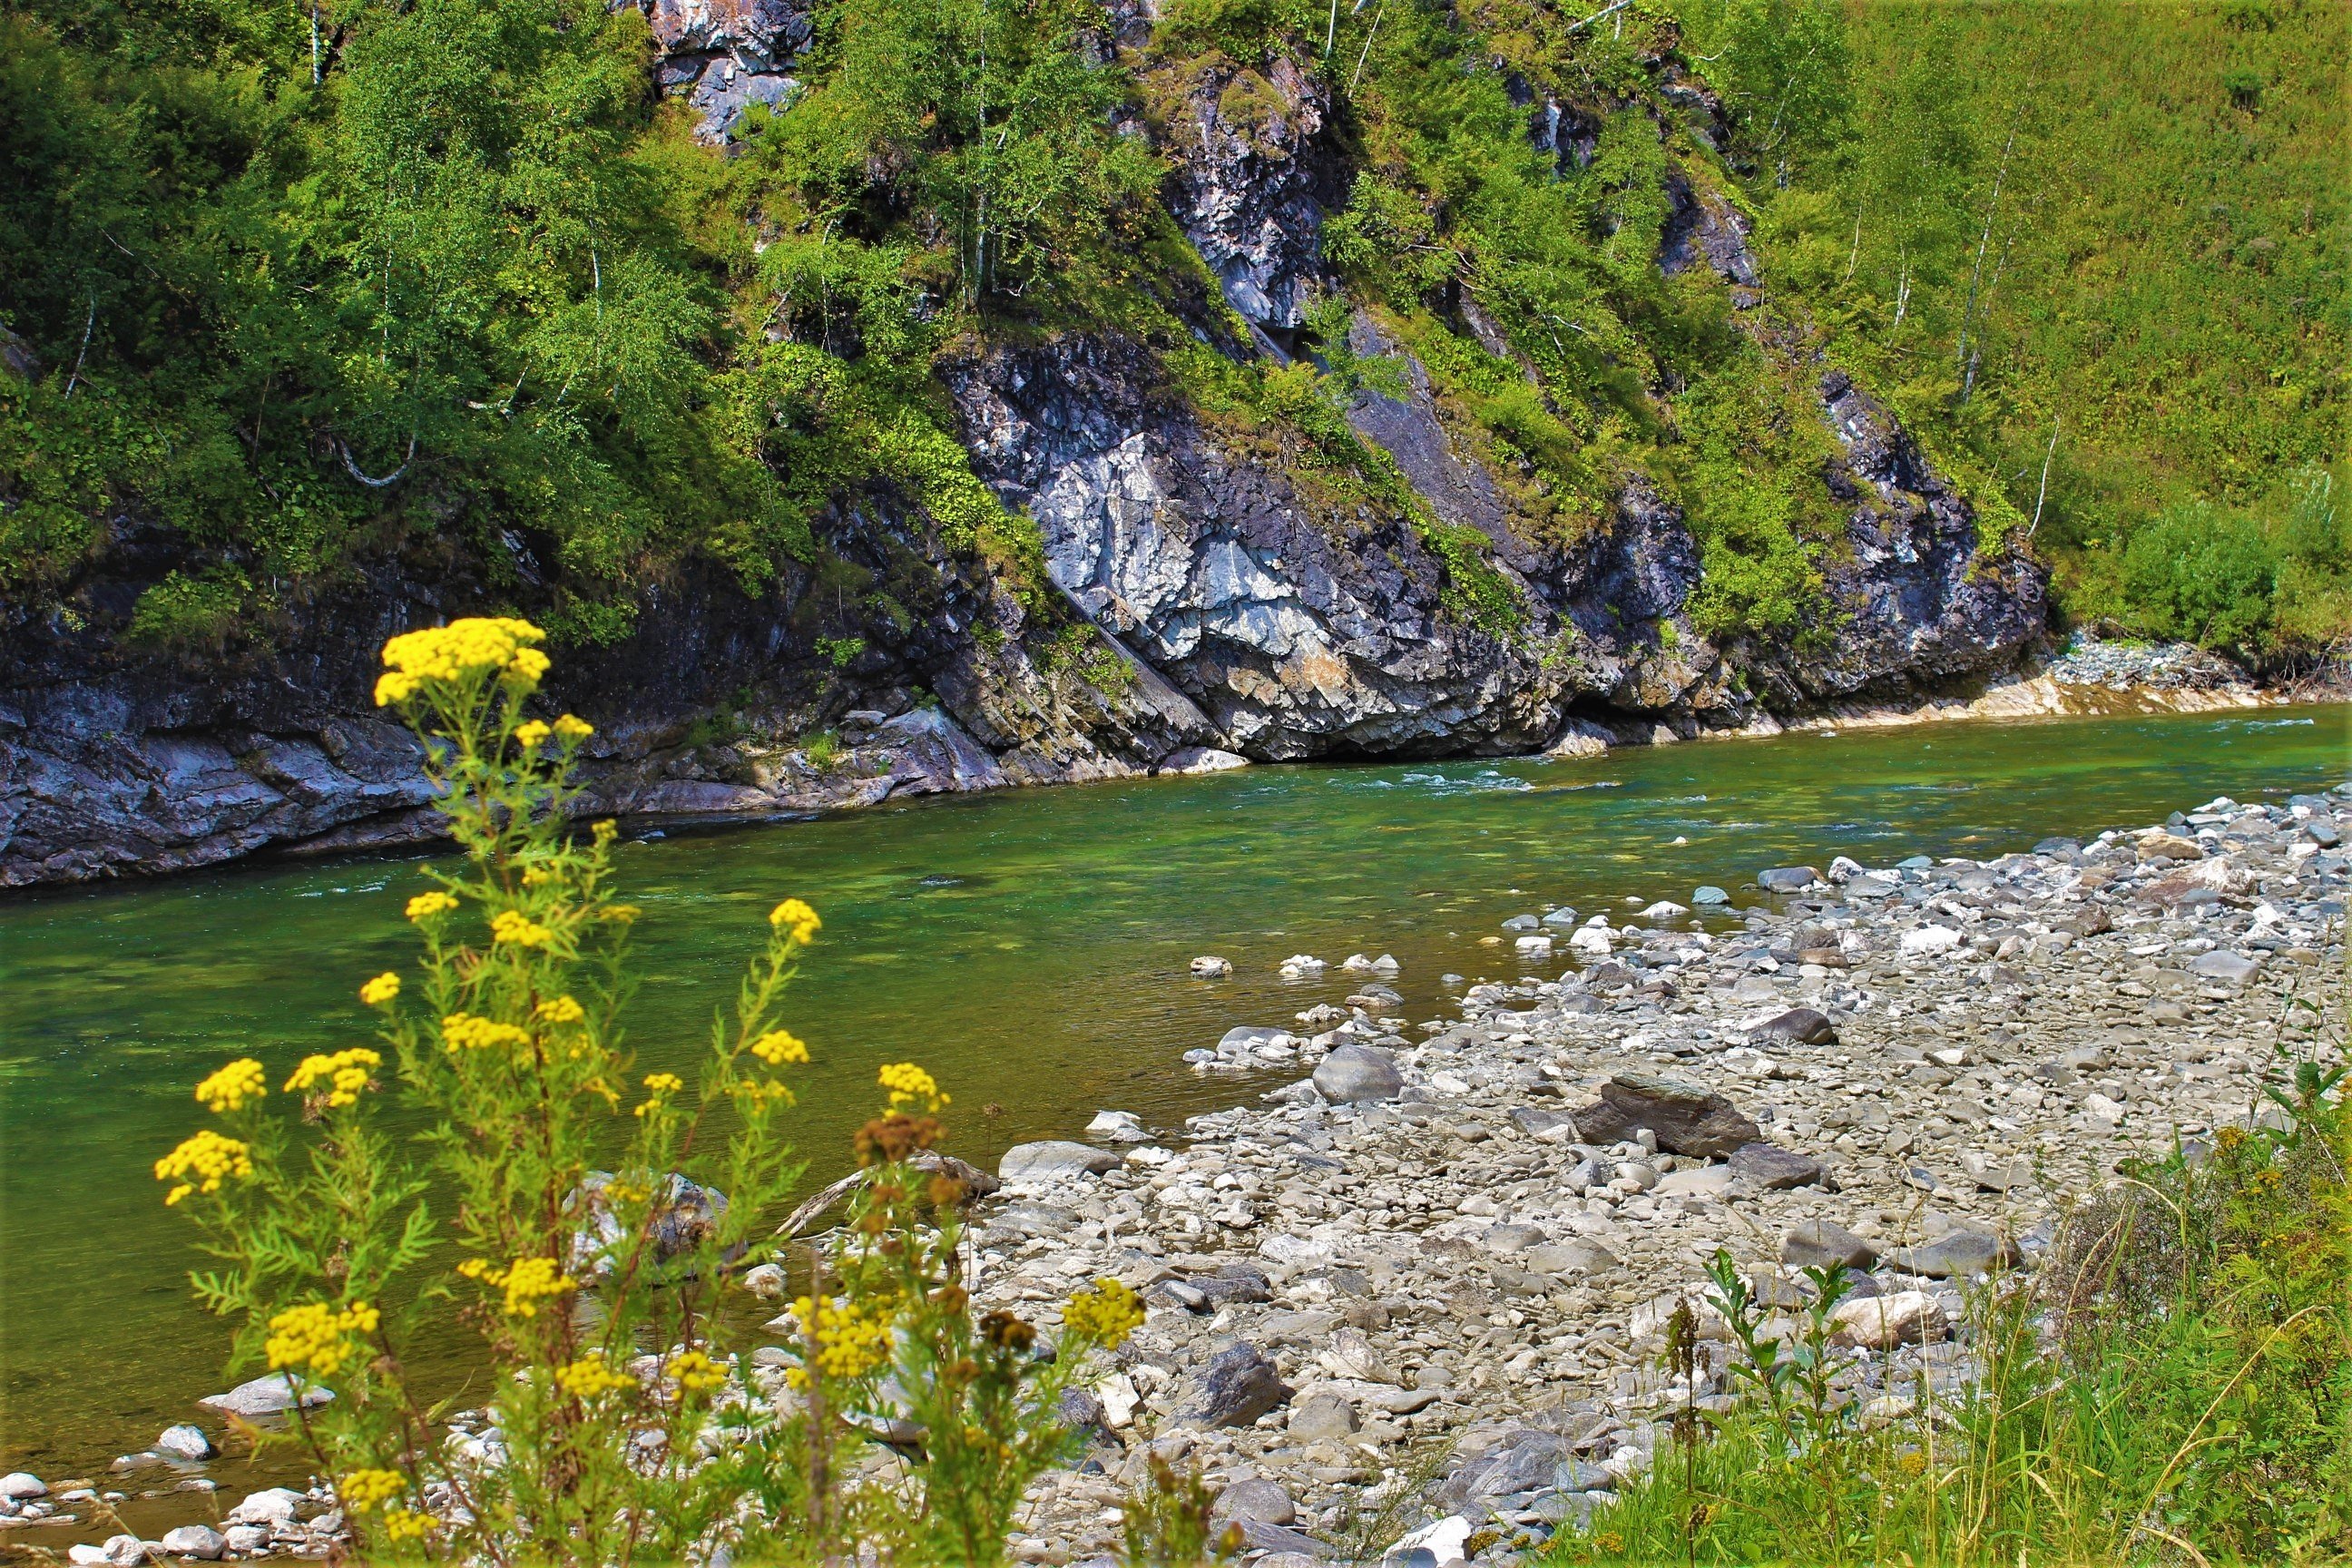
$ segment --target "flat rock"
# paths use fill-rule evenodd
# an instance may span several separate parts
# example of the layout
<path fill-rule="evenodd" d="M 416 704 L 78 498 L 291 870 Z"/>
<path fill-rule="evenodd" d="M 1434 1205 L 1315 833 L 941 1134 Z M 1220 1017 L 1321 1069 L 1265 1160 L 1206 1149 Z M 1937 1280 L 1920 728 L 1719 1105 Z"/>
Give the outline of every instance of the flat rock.
<path fill-rule="evenodd" d="M 1701 885 L 1695 889 L 1692 895 L 1692 901 L 1695 906 L 1714 907 L 1727 905 L 1730 901 L 1730 896 L 1725 889 L 1712 885 Z"/>
<path fill-rule="evenodd" d="M 1658 1196 L 1685 1196 L 1719 1197 L 1729 1189 L 1734 1174 L 1733 1169 L 1727 1165 L 1709 1165 L 1667 1173 L 1660 1178 L 1653 1192 Z"/>
<path fill-rule="evenodd" d="M 1879 1255 L 1870 1242 L 1831 1221 L 1812 1220 L 1800 1223 L 1786 1234 L 1780 1247 L 1781 1262 L 1794 1268 L 1842 1266 L 1855 1270 L 1865 1270 L 1875 1265 Z"/>
<path fill-rule="evenodd" d="M 1839 1043 L 1839 1037 L 1832 1023 L 1825 1015 L 1811 1007 L 1796 1007 L 1784 1012 L 1758 1026 L 1748 1034 L 1751 1042 L 1784 1042 L 1817 1045 L 1833 1045 Z"/>
<path fill-rule="evenodd" d="M 1811 867 L 1771 868 L 1757 873 L 1757 885 L 1765 891 L 1783 894 L 1801 893 L 1824 880 L 1820 870 Z"/>
<path fill-rule="evenodd" d="M 298 1383 L 289 1373 L 279 1373 L 251 1380 L 226 1393 L 197 1400 L 198 1405 L 220 1414 L 247 1419 L 284 1415 L 298 1407 L 314 1408 L 331 1402 L 335 1395 L 329 1390 L 316 1385 Z"/>
<path fill-rule="evenodd" d="M 1318 1091 L 1333 1103 L 1350 1103 L 1385 1100 L 1394 1098 L 1404 1086 L 1392 1053 L 1385 1048 L 1350 1042 L 1332 1050 L 1316 1068 L 1312 1079 Z"/>
<path fill-rule="evenodd" d="M 1083 1174 L 1096 1174 L 1117 1169 L 1123 1163 L 1120 1156 L 1113 1152 L 1067 1141 L 1041 1141 L 1017 1144 L 1007 1150 L 1000 1159 L 999 1174 L 1003 1180 L 1034 1182 Z"/>
<path fill-rule="evenodd" d="M 38 1478 L 27 1472 L 17 1471 L 0 1476 L 0 1497 L 15 1501 L 25 1501 L 46 1496 L 49 1489 Z"/>
<path fill-rule="evenodd" d="M 1358 1431 L 1359 1424 L 1353 1402 L 1337 1392 L 1326 1390 L 1307 1394 L 1293 1404 L 1287 1418 L 1287 1433 L 1296 1443 L 1304 1444 L 1323 1440 L 1341 1440 Z"/>
<path fill-rule="evenodd" d="M 2013 1241 L 1990 1233 L 1963 1226 L 1922 1246 L 1896 1247 L 1886 1255 L 1887 1263 L 1904 1272 L 1937 1279 L 1967 1279 L 2016 1265 L 2021 1256 Z"/>
<path fill-rule="evenodd" d="M 1578 1239 L 1530 1248 L 1518 1258 L 1525 1267 L 1537 1272 L 1569 1278 L 1578 1278 L 1601 1273 L 1622 1266 L 1622 1260 L 1607 1248 L 1588 1240 Z"/>
<path fill-rule="evenodd" d="M 2228 949 L 2216 949 L 2198 956 L 2189 963 L 2189 972 L 2201 978 L 2216 980 L 2231 984 L 2241 984 L 2257 973 L 2260 965 L 2257 960 Z"/>
<path fill-rule="evenodd" d="M 1727 1156 L 1745 1143 L 1761 1141 L 1761 1129 L 1720 1095 L 1697 1085 L 1648 1074 L 1627 1073 L 1615 1076 L 1601 1088 L 1601 1100 L 1572 1113 L 1581 1141 L 1603 1146 L 1632 1139 L 1640 1128 L 1652 1130 L 1662 1151 L 1709 1159 Z"/>
<path fill-rule="evenodd" d="M 1763 1142 L 1744 1144 L 1729 1155 L 1728 1169 L 1752 1184 L 1769 1190 L 1786 1190 L 1821 1183 L 1826 1173 L 1822 1164 L 1814 1158 Z"/>

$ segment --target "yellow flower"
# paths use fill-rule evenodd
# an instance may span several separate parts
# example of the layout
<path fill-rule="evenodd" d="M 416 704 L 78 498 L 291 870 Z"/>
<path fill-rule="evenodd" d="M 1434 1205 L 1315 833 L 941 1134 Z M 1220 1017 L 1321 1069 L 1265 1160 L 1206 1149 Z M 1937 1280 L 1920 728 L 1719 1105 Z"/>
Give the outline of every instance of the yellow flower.
<path fill-rule="evenodd" d="M 1074 1293 L 1064 1307 L 1063 1324 L 1068 1331 L 1108 1349 L 1118 1346 L 1145 1321 L 1146 1310 L 1138 1293 L 1116 1279 L 1103 1278 L 1092 1289 Z"/>
<path fill-rule="evenodd" d="M 740 1079 L 729 1085 L 729 1092 L 746 1104 L 755 1106 L 775 1101 L 789 1106 L 798 1103 L 793 1090 L 786 1085 L 772 1080 Z"/>
<path fill-rule="evenodd" d="M 415 896 L 407 901 L 404 917 L 414 922 L 443 914 L 458 908 L 458 900 L 446 892 L 436 890 Z"/>
<path fill-rule="evenodd" d="M 554 721 L 553 730 L 559 740 L 574 742 L 586 739 L 593 733 L 593 726 L 567 711 Z"/>
<path fill-rule="evenodd" d="M 725 1369 L 713 1363 L 705 1352 L 698 1349 L 689 1349 L 677 1355 L 668 1362 L 665 1370 L 679 1385 L 683 1391 L 690 1394 L 706 1392 L 724 1384 L 729 1375 Z"/>
<path fill-rule="evenodd" d="M 509 617 L 467 617 L 439 627 L 425 628 L 392 637 L 382 651 L 387 673 L 378 680 L 375 694 L 378 706 L 406 700 L 433 682 L 463 683 L 485 675 L 499 675 L 523 689 L 534 686 L 549 667 L 548 657 L 531 646 L 544 640 L 544 633 L 526 621 Z"/>
<path fill-rule="evenodd" d="M 165 1198 L 167 1205 L 174 1205 L 194 1190 L 209 1194 L 218 1191 L 225 1179 L 249 1177 L 253 1173 L 248 1144 L 201 1129 L 154 1164 L 155 1178 L 179 1182 Z"/>
<path fill-rule="evenodd" d="M 636 1381 L 625 1372 L 608 1365 L 600 1349 L 591 1349 L 583 1358 L 559 1369 L 555 1375 L 558 1385 L 566 1393 L 583 1399 L 592 1399 L 606 1393 L 635 1389 Z"/>
<path fill-rule="evenodd" d="M 236 1110 L 251 1100 L 257 1100 L 266 1094 L 266 1073 L 260 1063 L 250 1058 L 237 1058 L 206 1077 L 195 1089 L 194 1097 L 215 1114 Z"/>
<path fill-rule="evenodd" d="M 369 1085 L 372 1069 L 381 1065 L 382 1058 L 375 1050 L 357 1047 L 328 1055 L 312 1055 L 306 1057 L 284 1086 L 288 1092 L 304 1092 L 323 1080 L 330 1086 L 325 1103 L 331 1109 L 355 1104 L 360 1092 Z"/>
<path fill-rule="evenodd" d="M 780 1066 L 787 1063 L 806 1064 L 811 1058 L 806 1044 L 784 1029 L 770 1030 L 753 1040 L 750 1047 L 752 1054 L 772 1066 Z"/>
<path fill-rule="evenodd" d="M 508 1316 L 529 1318 L 537 1316 L 539 1300 L 577 1289 L 576 1281 L 562 1273 L 555 1259 L 549 1258 L 519 1258 L 503 1270 L 493 1269 L 485 1259 L 468 1258 L 458 1265 L 457 1273 L 504 1291 L 504 1310 Z"/>
<path fill-rule="evenodd" d="M 933 1078 L 926 1070 L 912 1063 L 885 1065 L 879 1071 L 878 1079 L 880 1086 L 889 1090 L 889 1107 L 895 1110 L 919 1100 L 925 1102 L 925 1109 L 934 1112 L 951 1102 L 950 1097 L 940 1092 Z"/>
<path fill-rule="evenodd" d="M 336 1496 L 346 1510 L 356 1515 L 364 1515 L 382 1504 L 406 1494 L 411 1489 L 407 1479 L 397 1471 L 380 1468 L 362 1468 L 350 1473 L 336 1484 Z"/>
<path fill-rule="evenodd" d="M 491 930 L 494 942 L 518 946 L 544 948 L 550 945 L 553 934 L 548 927 L 533 921 L 517 910 L 500 910 L 492 920 Z"/>
<path fill-rule="evenodd" d="M 383 1528 L 387 1540 L 395 1542 L 421 1538 L 429 1533 L 435 1522 L 433 1515 L 396 1507 L 386 1509 L 383 1517 Z"/>
<path fill-rule="evenodd" d="M 354 1342 L 354 1336 L 374 1332 L 380 1320 L 377 1310 L 364 1301 L 355 1301 L 339 1310 L 321 1302 L 299 1305 L 272 1316 L 265 1346 L 269 1370 L 306 1369 L 322 1377 L 332 1376 L 362 1348 Z"/>
<path fill-rule="evenodd" d="M 805 945 L 821 928 L 821 921 L 812 907 L 798 898 L 789 898 L 775 905 L 769 916 L 771 926 L 780 931 L 788 931 L 793 941 Z"/>
<path fill-rule="evenodd" d="M 530 1035 L 522 1028 L 459 1012 L 446 1016 L 442 1021 L 446 1048 L 452 1052 L 463 1049 L 488 1048 L 504 1046 L 522 1047 L 530 1044 Z"/>
<path fill-rule="evenodd" d="M 793 1302 L 793 1312 L 816 1342 L 816 1366 L 823 1375 L 832 1378 L 856 1378 L 874 1370 L 887 1361 L 891 1341 L 892 1310 L 887 1303 L 859 1304 L 801 1297 Z M 786 1376 L 795 1388 L 806 1388 L 808 1381 L 804 1369 L 794 1368 Z"/>
<path fill-rule="evenodd" d="M 581 1023 L 585 1017 L 584 1008 L 571 995 L 565 994 L 540 1003 L 534 1010 L 534 1017 L 541 1022 L 555 1025 L 569 1025 Z"/>
<path fill-rule="evenodd" d="M 364 984 L 359 993 L 360 999 L 367 1005 L 382 1005 L 394 1000 L 399 994 L 402 983 L 396 972 L 385 972 Z"/>
<path fill-rule="evenodd" d="M 612 819 L 604 819 L 593 824 L 592 829 L 593 842 L 601 847 L 607 847 L 615 842 L 619 835 L 618 824 Z"/>
<path fill-rule="evenodd" d="M 514 731 L 514 740 L 527 752 L 535 750 L 544 742 L 551 732 L 550 725 L 541 721 L 531 720 L 518 725 Z"/>
<path fill-rule="evenodd" d="M 623 903 L 616 903 L 604 907 L 598 913 L 598 918 L 625 924 L 635 922 L 642 911 L 637 906 Z"/>
<path fill-rule="evenodd" d="M 666 1072 L 656 1072 L 643 1079 L 644 1087 L 649 1091 L 649 1098 L 635 1109 L 634 1114 L 640 1118 L 659 1112 L 666 1105 L 667 1097 L 684 1089 L 683 1080 L 677 1075 Z"/>

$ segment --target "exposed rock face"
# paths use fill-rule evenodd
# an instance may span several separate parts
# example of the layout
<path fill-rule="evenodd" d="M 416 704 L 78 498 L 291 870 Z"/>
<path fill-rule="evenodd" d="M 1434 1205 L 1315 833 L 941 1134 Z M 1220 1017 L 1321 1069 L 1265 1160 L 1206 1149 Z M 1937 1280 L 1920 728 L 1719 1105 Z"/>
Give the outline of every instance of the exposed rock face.
<path fill-rule="evenodd" d="M 800 89 L 789 68 L 813 39 L 811 7 L 804 0 L 618 0 L 642 5 L 663 56 L 656 68 L 659 84 L 672 94 L 683 94 L 703 119 L 697 137 L 714 144 L 727 140 L 747 110 L 756 103 L 773 110 L 791 101 Z"/>
<path fill-rule="evenodd" d="M 1331 109 L 1328 88 L 1285 56 L 1276 54 L 1259 70 L 1215 57 L 1213 63 L 1184 68 L 1193 73 L 1181 84 L 1160 83 L 1155 90 L 1173 96 L 1177 107 L 1164 118 L 1163 139 L 1175 166 L 1169 183 L 1173 216 L 1216 275 L 1233 308 L 1257 327 L 1283 331 L 1301 326 L 1322 284 L 1319 237 L 1323 214 L 1345 200 L 1345 181 L 1325 137 Z"/>

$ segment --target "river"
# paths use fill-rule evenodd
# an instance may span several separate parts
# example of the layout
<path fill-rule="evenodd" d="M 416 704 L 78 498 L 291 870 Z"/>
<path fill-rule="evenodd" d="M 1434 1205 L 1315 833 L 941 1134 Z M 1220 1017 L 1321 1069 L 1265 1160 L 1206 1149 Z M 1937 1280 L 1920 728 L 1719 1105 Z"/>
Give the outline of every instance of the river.
<path fill-rule="evenodd" d="M 955 1150 L 979 1161 L 1024 1138 L 1073 1134 L 1097 1108 L 1129 1109 L 1162 1126 L 1237 1099 L 1252 1086 L 1195 1077 L 1179 1058 L 1236 1024 L 1276 1024 L 1349 989 L 1336 962 L 1355 952 L 1394 954 L 1412 1016 L 1431 1016 L 1448 971 L 1475 978 L 1515 973 L 1508 947 L 1483 943 L 1507 917 L 1564 901 L 1590 914 L 1717 883 L 1736 891 L 1759 868 L 1847 853 L 1873 864 L 1919 852 L 1988 857 L 2053 835 L 2144 821 L 2224 793 L 2247 800 L 2341 783 L 2352 769 L 2352 709 L 2328 706 L 2189 717 L 1954 723 L 1626 750 L 1599 759 L 1263 768 L 1223 774 L 913 802 L 802 823 L 667 834 L 624 849 L 624 886 L 643 909 L 633 1035 L 646 1068 L 689 1064 L 777 898 L 807 897 L 826 921 L 791 1009 L 814 1050 L 797 1128 L 814 1183 L 846 1166 L 846 1134 L 872 1110 L 878 1063 L 916 1059 L 954 1095 Z M 165 1210 L 148 1164 L 197 1122 L 190 1086 L 222 1059 L 249 1053 L 280 1072 L 301 1054 L 360 1042 L 369 1025 L 352 994 L 362 978 L 410 958 L 401 902 L 421 886 L 417 859 L 363 858 L 247 867 L 151 883 L 23 895 L 0 904 L 0 1468 L 87 1476 L 192 1414 L 191 1399 L 223 1387 L 227 1331 L 189 1304 L 184 1275 L 198 1259 L 183 1217 Z M 1333 961 L 1327 981 L 1283 983 L 1275 966 L 1296 952 Z M 1192 980 L 1186 962 L 1211 952 L 1234 963 L 1231 980 Z"/>

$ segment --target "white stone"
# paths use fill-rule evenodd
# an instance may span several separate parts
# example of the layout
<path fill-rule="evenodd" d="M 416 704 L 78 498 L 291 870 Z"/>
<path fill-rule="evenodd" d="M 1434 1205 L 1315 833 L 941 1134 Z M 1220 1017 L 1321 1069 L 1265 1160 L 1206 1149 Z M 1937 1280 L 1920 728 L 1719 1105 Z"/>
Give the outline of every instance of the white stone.
<path fill-rule="evenodd" d="M 192 1524 L 174 1527 L 161 1538 L 162 1550 L 168 1555 L 193 1557 L 204 1560 L 216 1560 L 224 1553 L 226 1542 L 219 1532 L 205 1525 Z"/>
<path fill-rule="evenodd" d="M 296 1521 L 298 1506 L 302 1501 L 302 1494 L 286 1488 L 272 1488 L 247 1494 L 242 1501 L 226 1516 L 225 1522 L 231 1525 L 253 1525 L 280 1530 L 290 1529 Z"/>
<path fill-rule="evenodd" d="M 1399 1540 L 1385 1555 L 1384 1561 L 1397 1561 L 1418 1549 L 1430 1551 L 1435 1563 L 1441 1565 L 1465 1559 L 1467 1541 L 1473 1532 L 1473 1525 L 1462 1515 L 1451 1515 L 1414 1531 Z"/>
<path fill-rule="evenodd" d="M 1690 911 L 1686 906 L 1669 900 L 1661 900 L 1645 907 L 1639 917 L 1645 922 L 1654 925 L 1686 917 Z"/>
<path fill-rule="evenodd" d="M 784 1270 L 777 1264 L 772 1262 L 758 1265 L 745 1272 L 740 1283 L 754 1294 L 769 1300 L 781 1300 L 787 1294 L 788 1283 Z"/>
<path fill-rule="evenodd" d="M 0 1497 L 20 1501 L 46 1496 L 48 1489 L 39 1479 L 28 1473 L 20 1471 L 0 1476 Z"/>
<path fill-rule="evenodd" d="M 1931 924 L 1905 932 L 1901 938 L 1900 948 L 1904 955 L 1913 957 L 1940 955 L 1951 952 L 1961 945 L 1961 933 L 1949 927 Z"/>
<path fill-rule="evenodd" d="M 154 1451 L 168 1458 L 196 1462 L 213 1457 L 216 1450 L 205 1432 L 193 1424 L 173 1425 L 162 1433 L 154 1444 Z"/>
<path fill-rule="evenodd" d="M 1123 1429 L 1132 1423 L 1140 1397 L 1131 1378 L 1126 1373 L 1116 1373 L 1093 1384 L 1093 1392 L 1103 1406 L 1106 1424 L 1114 1430 Z"/>
<path fill-rule="evenodd" d="M 1084 1130 L 1090 1135 L 1105 1137 L 1116 1142 L 1148 1142 L 1150 1135 L 1134 1112 L 1106 1110 L 1097 1112 Z"/>
<path fill-rule="evenodd" d="M 1195 976 L 1204 978 L 1221 978 L 1233 974 L 1233 965 L 1228 960 L 1217 955 L 1202 955 L 1192 960 L 1189 966 L 1190 973 Z"/>

